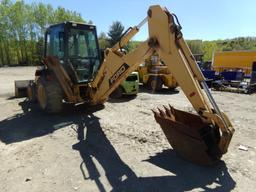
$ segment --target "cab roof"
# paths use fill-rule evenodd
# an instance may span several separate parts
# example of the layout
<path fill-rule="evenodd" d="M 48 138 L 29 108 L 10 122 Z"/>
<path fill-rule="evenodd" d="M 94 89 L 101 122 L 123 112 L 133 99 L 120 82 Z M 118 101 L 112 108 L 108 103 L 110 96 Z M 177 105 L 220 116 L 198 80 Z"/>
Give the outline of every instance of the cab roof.
<path fill-rule="evenodd" d="M 67 21 L 60 23 L 51 25 L 46 28 L 48 29 L 59 26 L 76 26 L 74 25 L 79 26 L 91 27 L 96 28 L 96 26 L 91 24 L 87 24 L 82 22 L 68 21 Z"/>

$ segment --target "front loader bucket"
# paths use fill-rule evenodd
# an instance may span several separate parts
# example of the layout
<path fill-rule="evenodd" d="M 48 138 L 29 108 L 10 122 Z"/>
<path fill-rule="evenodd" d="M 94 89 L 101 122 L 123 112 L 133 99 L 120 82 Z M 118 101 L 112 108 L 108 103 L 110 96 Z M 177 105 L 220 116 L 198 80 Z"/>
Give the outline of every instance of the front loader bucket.
<path fill-rule="evenodd" d="M 184 158 L 197 164 L 204 165 L 209 165 L 214 163 L 221 158 L 222 154 L 219 148 L 218 144 L 220 140 L 220 135 L 219 130 L 210 125 L 203 122 L 199 116 L 194 114 L 175 109 L 171 106 L 167 107 L 164 106 L 164 110 L 158 109 L 158 111 L 153 110 L 154 114 L 156 120 L 160 125 L 170 144 L 177 153 Z"/>
<path fill-rule="evenodd" d="M 26 97 L 27 95 L 27 88 L 28 86 L 32 80 L 17 80 L 14 82 L 15 90 L 15 97 L 17 98 Z"/>

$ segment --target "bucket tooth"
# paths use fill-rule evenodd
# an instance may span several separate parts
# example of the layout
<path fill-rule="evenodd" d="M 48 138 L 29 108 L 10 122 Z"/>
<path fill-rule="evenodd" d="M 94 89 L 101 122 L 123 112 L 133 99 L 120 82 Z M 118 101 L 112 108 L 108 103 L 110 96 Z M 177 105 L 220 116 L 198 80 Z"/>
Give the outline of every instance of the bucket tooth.
<path fill-rule="evenodd" d="M 159 116 L 159 114 L 156 110 L 152 109 L 151 110 L 154 114 L 155 118 L 158 118 L 155 116 Z"/>
<path fill-rule="evenodd" d="M 163 105 L 163 106 L 165 110 L 166 115 L 170 118 L 172 119 L 174 116 L 173 117 L 172 112 L 167 106 Z"/>
<path fill-rule="evenodd" d="M 198 164 L 203 165 L 208 165 L 212 164 L 220 159 L 222 155 L 219 149 L 218 145 L 220 137 L 218 128 L 203 122 L 199 116 L 191 113 L 178 110 L 173 107 L 169 105 L 169 108 L 164 105 L 164 110 L 158 108 L 158 111 L 152 110 L 157 123 L 159 123 L 168 141 L 174 150 L 181 156 L 186 159 Z"/>
<path fill-rule="evenodd" d="M 169 104 L 168 105 L 173 115 L 175 112 L 175 111 L 174 107 Z"/>
<path fill-rule="evenodd" d="M 159 114 L 159 116 L 167 118 L 166 117 L 168 116 L 166 114 L 162 109 L 158 108 Z"/>

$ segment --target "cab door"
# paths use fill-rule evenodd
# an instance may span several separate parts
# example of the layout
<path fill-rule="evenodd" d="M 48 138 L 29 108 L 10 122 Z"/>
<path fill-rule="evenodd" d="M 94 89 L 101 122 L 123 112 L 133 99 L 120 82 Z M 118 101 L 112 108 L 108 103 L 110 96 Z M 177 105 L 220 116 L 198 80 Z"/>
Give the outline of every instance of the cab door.
<path fill-rule="evenodd" d="M 45 57 L 50 56 L 54 56 L 61 60 L 62 62 L 64 59 L 65 54 L 64 43 L 64 26 L 62 25 L 56 25 L 58 26 L 53 26 L 48 29 L 45 35 L 45 53 L 44 55 Z"/>

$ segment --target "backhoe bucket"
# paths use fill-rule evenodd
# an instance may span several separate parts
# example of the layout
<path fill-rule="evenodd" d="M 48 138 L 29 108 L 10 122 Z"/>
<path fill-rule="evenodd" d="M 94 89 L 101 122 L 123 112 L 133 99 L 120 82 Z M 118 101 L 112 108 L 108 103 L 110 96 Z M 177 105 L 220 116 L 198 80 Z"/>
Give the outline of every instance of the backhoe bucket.
<path fill-rule="evenodd" d="M 218 144 L 220 140 L 220 135 L 219 130 L 212 126 L 203 122 L 199 116 L 194 114 L 175 109 L 171 106 L 167 107 L 164 106 L 164 110 L 158 109 L 158 111 L 153 110 L 156 121 L 159 123 L 171 146 L 177 153 L 185 159 L 197 164 L 204 165 L 210 165 L 216 162 L 221 158 L 222 154 L 219 148 Z"/>

